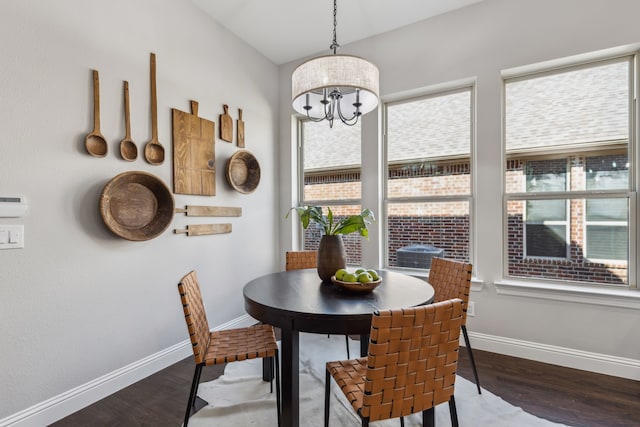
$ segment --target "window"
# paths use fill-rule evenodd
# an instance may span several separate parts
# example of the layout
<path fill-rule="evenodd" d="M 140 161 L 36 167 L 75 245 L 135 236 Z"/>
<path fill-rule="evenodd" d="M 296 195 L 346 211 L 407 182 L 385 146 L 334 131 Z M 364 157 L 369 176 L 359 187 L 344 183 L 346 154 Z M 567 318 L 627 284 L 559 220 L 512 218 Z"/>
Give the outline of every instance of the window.
<path fill-rule="evenodd" d="M 387 176 L 385 198 L 386 220 L 386 251 L 387 267 L 429 269 L 432 256 L 442 256 L 468 262 L 471 258 L 470 250 L 472 189 L 471 176 L 471 152 L 473 129 L 473 86 L 461 88 L 432 94 L 425 96 L 385 104 Z"/>
<path fill-rule="evenodd" d="M 587 200 L 585 219 L 586 236 L 585 257 L 591 260 L 627 261 L 628 257 L 628 201 L 624 198 L 616 199 L 597 199 Z M 601 156 L 592 156 L 587 158 L 586 165 L 586 188 L 590 190 L 612 190 L 625 189 L 629 181 L 629 164 L 625 153 L 617 155 Z"/>
<path fill-rule="evenodd" d="M 542 200 L 527 200 L 525 207 L 525 230 L 524 234 L 525 242 L 525 256 L 532 257 L 567 258 L 569 254 L 568 250 L 569 246 L 568 208 L 566 200 Z M 525 162 L 526 192 L 566 191 L 567 187 L 568 168 L 566 158 L 551 160 L 534 160 Z"/>
<path fill-rule="evenodd" d="M 631 245 L 635 243 L 631 235 L 630 210 L 636 199 L 630 175 L 629 137 L 633 122 L 631 115 L 633 98 L 633 56 L 614 59 L 507 78 L 504 82 L 505 109 L 504 126 L 506 163 L 505 172 L 505 251 L 506 255 L 505 270 L 507 276 L 613 285 L 629 285 L 629 258 Z"/>
<path fill-rule="evenodd" d="M 300 122 L 300 147 L 301 171 L 300 176 L 302 180 L 300 187 L 302 204 L 321 206 L 325 215 L 331 207 L 335 220 L 361 212 L 361 137 L 360 122 L 353 126 L 347 126 L 337 122 L 331 129 L 326 121 L 316 122 L 306 120 Z M 353 265 L 361 265 L 361 237 L 356 233 L 343 236 L 347 255 L 347 263 Z M 303 234 L 303 249 L 308 250 L 317 250 L 321 236 L 321 229 L 313 222 Z"/>

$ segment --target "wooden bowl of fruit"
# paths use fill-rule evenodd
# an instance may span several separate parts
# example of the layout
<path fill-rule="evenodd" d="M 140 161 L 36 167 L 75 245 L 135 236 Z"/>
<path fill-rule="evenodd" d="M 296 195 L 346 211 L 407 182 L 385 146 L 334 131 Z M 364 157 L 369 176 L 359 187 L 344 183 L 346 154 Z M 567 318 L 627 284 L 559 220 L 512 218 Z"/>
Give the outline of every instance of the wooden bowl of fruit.
<path fill-rule="evenodd" d="M 359 268 L 353 272 L 350 272 L 345 269 L 340 269 L 331 277 L 331 281 L 336 285 L 346 290 L 354 292 L 370 292 L 383 282 L 375 270 Z"/>

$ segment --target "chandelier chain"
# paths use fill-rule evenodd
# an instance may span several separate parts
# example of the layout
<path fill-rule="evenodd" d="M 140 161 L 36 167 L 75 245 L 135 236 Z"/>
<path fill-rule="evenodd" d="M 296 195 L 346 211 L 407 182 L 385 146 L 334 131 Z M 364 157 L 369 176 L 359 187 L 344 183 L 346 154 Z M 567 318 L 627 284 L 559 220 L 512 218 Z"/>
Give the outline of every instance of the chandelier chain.
<path fill-rule="evenodd" d="M 330 49 L 332 49 L 334 54 L 336 54 L 338 47 L 339 49 L 339 45 L 337 42 L 337 0 L 334 0 L 333 21 L 333 40 Z"/>
<path fill-rule="evenodd" d="M 337 51 L 340 46 L 337 41 L 337 0 L 333 0 L 333 39 L 329 49 L 333 51 L 333 56 L 323 56 L 304 63 L 295 70 L 292 76 L 292 90 L 294 94 L 292 101 L 294 110 L 307 116 L 308 120 L 315 122 L 327 120 L 332 128 L 335 121 L 339 121 L 349 126 L 357 125 L 360 117 L 375 108 L 378 103 L 379 80 L 377 67 L 366 60 L 351 55 L 338 55 Z"/>

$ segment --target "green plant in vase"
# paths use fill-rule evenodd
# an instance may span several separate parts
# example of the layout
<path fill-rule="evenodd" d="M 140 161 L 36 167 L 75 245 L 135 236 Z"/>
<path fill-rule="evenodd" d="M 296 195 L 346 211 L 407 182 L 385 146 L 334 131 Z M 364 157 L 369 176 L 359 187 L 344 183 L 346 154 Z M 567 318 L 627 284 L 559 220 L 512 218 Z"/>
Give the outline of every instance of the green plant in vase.
<path fill-rule="evenodd" d="M 370 209 L 364 209 L 359 215 L 350 215 L 336 220 L 330 207 L 326 215 L 323 214 L 322 207 L 316 206 L 292 207 L 286 216 L 287 219 L 293 209 L 298 213 L 303 228 L 307 229 L 310 223 L 314 222 L 322 228 L 323 233 L 318 250 L 318 274 L 323 281 L 330 282 L 332 275 L 338 270 L 346 267 L 346 253 L 342 239 L 342 235 L 357 233 L 368 239 L 368 225 L 376 219 L 373 213 Z"/>

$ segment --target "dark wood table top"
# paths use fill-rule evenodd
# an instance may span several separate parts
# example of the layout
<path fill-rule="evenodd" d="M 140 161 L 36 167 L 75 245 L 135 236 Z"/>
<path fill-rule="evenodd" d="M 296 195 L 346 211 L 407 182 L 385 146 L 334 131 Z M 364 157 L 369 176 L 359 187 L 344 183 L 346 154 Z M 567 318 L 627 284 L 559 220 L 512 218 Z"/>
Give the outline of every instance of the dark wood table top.
<path fill-rule="evenodd" d="M 305 332 L 329 334 L 357 334 L 361 336 L 360 343 L 361 354 L 366 354 L 372 316 L 373 312 L 378 309 L 395 309 L 431 303 L 434 297 L 434 290 L 428 283 L 415 277 L 393 272 L 380 271 L 382 283 L 370 293 L 356 293 L 345 290 L 331 283 L 323 283 L 318 276 L 316 268 L 273 273 L 255 279 L 246 284 L 243 291 L 246 310 L 254 319 L 281 328 L 281 358 L 282 362 L 281 389 L 281 419 L 283 427 L 296 427 L 300 426 L 299 397 L 299 332 Z"/>
<path fill-rule="evenodd" d="M 316 268 L 272 273 L 252 280 L 244 288 L 245 309 L 253 317 L 265 323 L 302 332 L 344 334 L 368 334 L 372 313 L 377 309 L 393 309 L 420 305 L 432 302 L 434 295 L 433 288 L 425 281 L 418 278 L 394 272 L 379 271 L 382 283 L 371 292 L 363 293 L 349 291 L 330 283 L 323 283 L 317 274 Z"/>

